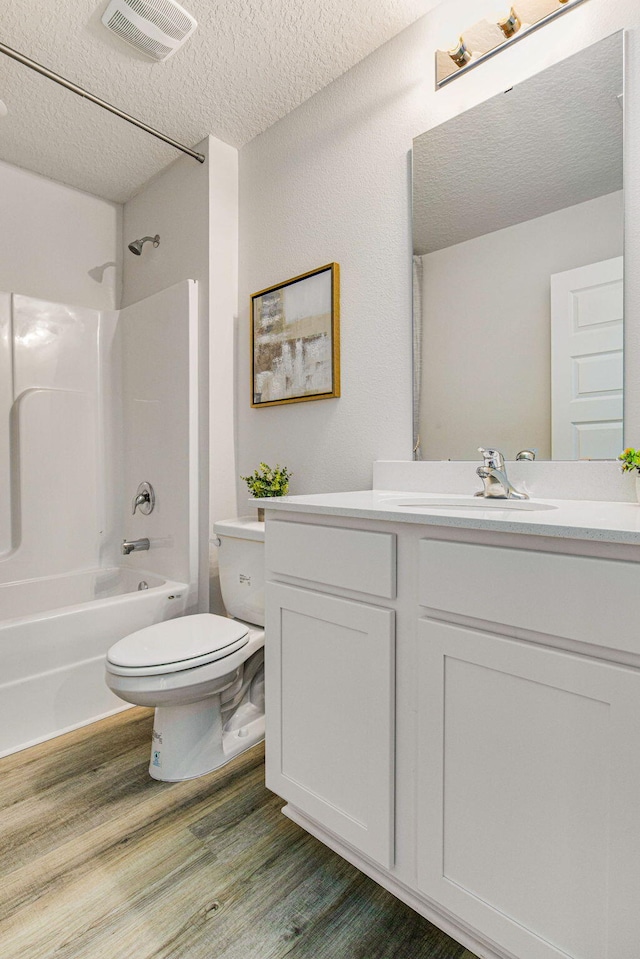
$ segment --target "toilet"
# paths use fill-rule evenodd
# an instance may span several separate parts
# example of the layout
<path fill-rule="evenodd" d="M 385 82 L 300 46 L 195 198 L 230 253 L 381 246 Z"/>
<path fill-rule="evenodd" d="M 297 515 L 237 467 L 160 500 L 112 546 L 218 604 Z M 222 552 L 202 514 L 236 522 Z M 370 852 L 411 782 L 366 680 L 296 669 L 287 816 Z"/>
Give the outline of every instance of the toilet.
<path fill-rule="evenodd" d="M 221 592 L 228 615 L 194 614 L 152 625 L 124 637 L 107 651 L 106 682 L 111 690 L 128 703 L 155 707 L 149 773 L 155 780 L 180 781 L 197 777 L 220 767 L 264 738 L 264 524 L 246 516 L 216 523 Z"/>

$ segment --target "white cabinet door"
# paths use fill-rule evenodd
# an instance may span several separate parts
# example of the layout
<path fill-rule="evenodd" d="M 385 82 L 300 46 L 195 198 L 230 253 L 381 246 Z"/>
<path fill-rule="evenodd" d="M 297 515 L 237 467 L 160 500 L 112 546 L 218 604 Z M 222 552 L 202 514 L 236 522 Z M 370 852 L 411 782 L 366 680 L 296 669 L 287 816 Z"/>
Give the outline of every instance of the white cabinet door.
<path fill-rule="evenodd" d="M 281 584 L 267 583 L 266 658 L 267 731 L 266 786 L 348 843 L 385 867 L 393 864 L 394 735 L 394 615 L 392 611 Z"/>
<path fill-rule="evenodd" d="M 420 891 L 520 959 L 637 959 L 640 937 L 640 672 L 436 621 L 421 620 L 419 630 L 420 735 L 418 817 L 418 882 Z"/>

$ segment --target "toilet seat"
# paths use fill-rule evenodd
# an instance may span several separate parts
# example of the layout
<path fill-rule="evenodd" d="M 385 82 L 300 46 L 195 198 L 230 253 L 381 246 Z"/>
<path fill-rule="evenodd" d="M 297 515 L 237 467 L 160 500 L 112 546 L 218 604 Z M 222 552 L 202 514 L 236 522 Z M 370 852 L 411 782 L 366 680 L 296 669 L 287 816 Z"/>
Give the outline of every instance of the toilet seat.
<path fill-rule="evenodd" d="M 249 640 L 249 629 L 246 624 L 224 617 L 206 613 L 192 615 L 162 622 L 142 629 L 127 636 L 118 642 L 107 652 L 107 671 L 124 676 L 148 676 L 178 672 L 209 664 L 229 656 L 246 645 Z"/>

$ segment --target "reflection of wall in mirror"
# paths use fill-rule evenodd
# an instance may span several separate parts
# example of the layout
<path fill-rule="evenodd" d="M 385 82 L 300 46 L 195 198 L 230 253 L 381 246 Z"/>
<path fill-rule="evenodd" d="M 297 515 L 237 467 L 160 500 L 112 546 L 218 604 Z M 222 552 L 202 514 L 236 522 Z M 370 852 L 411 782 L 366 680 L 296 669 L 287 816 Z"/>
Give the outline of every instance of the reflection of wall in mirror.
<path fill-rule="evenodd" d="M 476 459 L 478 445 L 496 446 L 512 459 L 521 448 L 536 447 L 540 458 L 551 457 L 550 275 L 623 254 L 623 193 L 616 192 L 423 256 L 423 312 L 426 328 L 423 340 L 423 384 L 420 416 L 423 458 L 432 460 L 453 459 Z"/>

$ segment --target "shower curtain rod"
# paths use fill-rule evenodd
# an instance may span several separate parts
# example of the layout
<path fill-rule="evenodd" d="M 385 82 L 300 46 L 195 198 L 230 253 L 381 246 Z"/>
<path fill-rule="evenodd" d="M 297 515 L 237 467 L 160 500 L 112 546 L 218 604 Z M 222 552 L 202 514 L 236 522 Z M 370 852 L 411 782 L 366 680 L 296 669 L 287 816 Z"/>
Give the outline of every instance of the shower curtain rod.
<path fill-rule="evenodd" d="M 195 159 L 200 163 L 204 163 L 206 159 L 204 155 L 195 151 L 112 105 L 58 74 L 1 42 L 0 43 L 0 52 L 71 91 L 79 96 L 88 100 L 153 136 Z"/>

